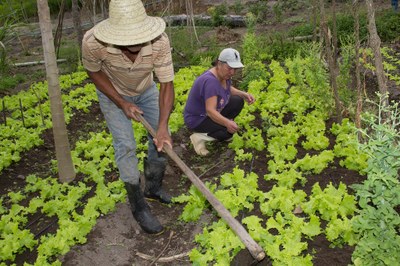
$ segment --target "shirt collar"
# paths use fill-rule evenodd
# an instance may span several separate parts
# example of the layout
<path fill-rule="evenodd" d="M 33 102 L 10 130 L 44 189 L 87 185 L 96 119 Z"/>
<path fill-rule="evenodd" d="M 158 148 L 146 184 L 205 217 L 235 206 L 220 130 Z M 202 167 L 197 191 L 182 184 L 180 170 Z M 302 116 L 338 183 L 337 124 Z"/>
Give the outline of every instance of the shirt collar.
<path fill-rule="evenodd" d="M 140 53 L 142 56 L 151 55 L 152 53 L 152 47 L 150 42 L 147 42 L 145 46 L 144 45 L 140 51 Z M 120 54 L 122 53 L 120 49 L 116 46 L 111 44 L 107 46 L 107 52 L 111 54 Z"/>

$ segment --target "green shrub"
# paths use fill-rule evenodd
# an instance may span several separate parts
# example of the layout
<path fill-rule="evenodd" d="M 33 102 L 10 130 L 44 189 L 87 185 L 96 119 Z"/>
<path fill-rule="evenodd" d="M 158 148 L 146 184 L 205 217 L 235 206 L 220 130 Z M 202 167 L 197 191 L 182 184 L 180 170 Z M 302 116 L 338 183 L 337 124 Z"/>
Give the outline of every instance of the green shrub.
<path fill-rule="evenodd" d="M 210 57 L 214 60 L 222 48 L 218 46 L 217 41 L 215 35 L 204 35 L 213 29 L 210 27 L 196 27 L 197 35 L 201 43 L 197 42 L 196 38 L 193 32 L 190 32 L 191 28 L 183 27 L 176 27 L 167 29 L 167 32 L 170 38 L 171 45 L 173 48 L 173 52 L 172 54 L 173 58 L 174 66 L 178 68 L 185 66 L 192 65 L 196 65 L 200 63 L 202 58 Z M 204 47 L 208 47 L 205 50 Z"/>
<path fill-rule="evenodd" d="M 282 22 L 283 10 L 282 6 L 278 4 L 275 4 L 272 9 L 275 17 L 275 21 L 278 22 Z"/>
<path fill-rule="evenodd" d="M 391 9 L 381 12 L 375 16 L 377 31 L 379 36 L 383 42 L 389 42 L 394 40 L 400 36 L 400 28 L 397 26 L 400 25 L 400 13 L 393 12 Z M 350 36 L 354 34 L 354 19 L 352 15 L 346 14 L 337 14 L 337 26 L 338 36 Z M 360 14 L 359 22 L 360 24 L 360 38 L 361 42 L 366 41 L 369 35 L 368 30 L 368 25 L 367 18 L 366 14 Z M 331 28 L 332 28 L 332 21 L 328 21 Z M 339 46 L 343 45 L 339 41 Z"/>
<path fill-rule="evenodd" d="M 3 42 L 7 36 L 8 36 L 11 31 L 11 26 L 12 26 L 8 19 L 7 19 L 0 29 L 0 74 L 3 74 L 7 72 L 9 68 L 9 66 L 7 56 L 7 50 Z"/>
<path fill-rule="evenodd" d="M 266 1 L 259 1 L 255 2 L 254 4 L 254 2 L 249 5 L 249 12 L 253 13 L 259 23 L 265 22 L 269 9 L 268 4 L 267 6 Z"/>
<path fill-rule="evenodd" d="M 350 36 L 354 34 L 354 19 L 351 15 L 345 14 L 337 14 L 336 19 L 337 32 L 339 41 L 338 45 L 341 46 L 340 40 L 340 36 Z M 313 34 L 314 27 L 311 23 L 306 23 L 294 27 L 290 29 L 288 35 L 289 37 L 300 36 L 305 36 Z M 360 19 L 360 40 L 366 40 L 368 32 L 366 22 L 366 16 L 361 14 Z M 332 29 L 333 23 L 331 20 L 328 23 L 330 29 Z M 319 27 L 319 25 L 316 26 Z"/>
<path fill-rule="evenodd" d="M 245 24 L 247 28 L 247 32 L 250 33 L 254 33 L 257 22 L 257 20 L 254 14 L 250 12 L 246 14 L 245 19 Z"/>
<path fill-rule="evenodd" d="M 7 19 L 12 18 L 16 21 L 22 21 L 27 22 L 31 20 L 37 18 L 37 0 L 9 0 L 7 1 L 0 1 L 0 25 L 2 25 Z M 61 0 L 48 0 L 49 9 L 52 16 L 56 16 L 59 12 L 60 4 Z M 65 4 L 66 6 L 66 10 L 71 10 L 71 0 L 67 0 Z"/>
<path fill-rule="evenodd" d="M 240 89 L 247 90 L 248 86 L 251 81 L 258 80 L 269 80 L 270 76 L 265 65 L 262 62 L 258 61 L 253 61 L 253 62 L 246 64 L 244 69 L 243 70 L 243 78 L 239 86 Z"/>
<path fill-rule="evenodd" d="M 282 0 L 277 2 L 281 7 L 282 9 L 286 11 L 286 10 L 291 11 L 297 10 L 305 6 L 309 5 L 309 1 L 290 0 L 289 0 Z"/>
<path fill-rule="evenodd" d="M 9 0 L 11 1 L 6 1 L 1 4 L 0 5 L 0 24 L 2 24 L 7 20 L 12 19 L 16 21 L 23 21 L 27 22 L 29 18 L 36 17 L 37 17 L 37 6 L 36 1 L 32 0 L 19 1 L 15 0 Z"/>
<path fill-rule="evenodd" d="M 380 16 L 379 15 L 376 19 L 377 30 L 379 35 L 381 39 L 381 41 L 386 42 L 392 41 L 398 39 L 400 35 L 400 12 L 395 12 L 391 10 L 387 12 L 386 12 Z"/>
<path fill-rule="evenodd" d="M 339 92 L 339 98 L 350 112 L 352 114 L 355 112 L 357 99 L 356 98 L 356 90 L 351 87 L 355 85 L 351 83 L 354 77 L 354 68 L 355 52 L 354 45 L 355 41 L 353 36 L 345 38 L 343 37 L 339 39 L 342 44 L 341 53 L 341 60 L 339 60 L 339 74 L 337 77 L 337 84 Z"/>
<path fill-rule="evenodd" d="M 77 70 L 80 59 L 80 49 L 75 39 L 71 39 L 69 40 L 63 40 L 60 46 L 60 48 L 58 54 L 58 58 L 67 60 L 67 62 L 65 63 L 60 64 L 60 72 L 65 73 L 73 72 Z"/>
<path fill-rule="evenodd" d="M 242 57 L 245 65 L 246 65 L 254 61 L 261 61 L 263 62 L 271 60 L 283 61 L 287 58 L 291 58 L 295 56 L 300 48 L 304 45 L 300 42 L 290 41 L 284 34 L 278 33 L 271 33 L 267 36 L 257 36 L 252 32 L 248 32 L 244 37 L 242 46 L 243 52 Z"/>
<path fill-rule="evenodd" d="M 0 74 L 2 74 L 6 73 L 9 67 L 7 59 L 7 54 L 5 48 L 1 42 L 0 40 Z"/>
<path fill-rule="evenodd" d="M 289 30 L 288 35 L 289 37 L 302 36 L 312 35 L 314 30 L 314 28 L 312 24 L 306 23 L 301 25 L 292 28 L 292 29 Z"/>
<path fill-rule="evenodd" d="M 283 34 L 279 33 L 274 33 L 266 45 L 266 50 L 273 60 L 282 61 L 283 61 L 287 58 L 293 58 L 297 54 L 299 49 L 303 44 L 300 42 L 293 41 L 287 38 L 288 37 Z"/>
<path fill-rule="evenodd" d="M 223 16 L 227 14 L 228 10 L 227 6 L 224 4 L 220 4 L 222 5 L 213 6 L 209 8 L 207 10 L 211 17 L 211 20 L 214 27 L 225 25 L 226 22 Z"/>
<path fill-rule="evenodd" d="M 400 25 L 400 13 L 391 11 L 393 10 L 389 10 L 376 15 L 376 23 L 378 34 L 383 42 L 389 42 L 394 40 L 400 36 L 400 27 L 397 26 Z M 354 25 L 355 21 L 352 15 L 344 13 L 336 15 L 336 21 L 338 40 L 338 44 L 341 48 L 344 44 L 340 41 L 349 36 L 354 36 Z M 308 23 L 293 27 L 287 35 L 291 37 L 296 36 L 304 36 L 313 34 L 313 26 Z M 367 17 L 365 13 L 361 13 L 359 18 L 360 28 L 360 38 L 361 42 L 367 41 L 368 35 L 368 26 Z M 331 30 L 333 23 L 331 19 L 328 24 Z"/>
<path fill-rule="evenodd" d="M 338 37 L 343 36 L 349 36 L 354 34 L 354 24 L 355 22 L 353 16 L 349 14 L 338 14 L 337 17 L 336 21 L 337 29 L 337 33 Z M 366 40 L 367 36 L 368 36 L 367 19 L 365 14 L 360 14 L 359 18 L 360 30 L 360 40 L 362 41 Z M 332 29 L 332 21 L 328 22 L 330 28 Z M 343 45 L 339 41 L 339 46 Z"/>
<path fill-rule="evenodd" d="M 235 0 L 234 5 L 233 4 L 232 8 L 236 15 L 237 13 L 237 15 L 241 14 L 244 8 L 244 7 L 240 0 Z"/>
<path fill-rule="evenodd" d="M 260 54 L 261 49 L 262 49 L 260 45 L 262 42 L 259 37 L 256 36 L 254 32 L 248 32 L 244 37 L 242 47 L 243 51 L 242 56 L 241 56 L 244 63 L 244 65 L 246 65 L 254 61 L 259 60 L 261 61 Z"/>

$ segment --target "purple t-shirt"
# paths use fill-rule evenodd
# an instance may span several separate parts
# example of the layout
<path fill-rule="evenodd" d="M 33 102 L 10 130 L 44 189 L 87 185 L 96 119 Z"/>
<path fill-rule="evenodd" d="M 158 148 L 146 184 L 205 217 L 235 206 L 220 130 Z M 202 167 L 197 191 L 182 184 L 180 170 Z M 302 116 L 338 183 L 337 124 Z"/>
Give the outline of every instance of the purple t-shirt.
<path fill-rule="evenodd" d="M 214 96 L 217 96 L 217 111 L 220 112 L 225 107 L 229 100 L 231 93 L 231 80 L 227 80 L 227 84 L 226 89 L 222 86 L 219 80 L 215 77 L 213 73 L 208 70 L 201 75 L 196 79 L 190 91 L 184 110 L 184 120 L 187 127 L 191 129 L 195 128 L 202 123 L 207 116 L 205 103 L 207 99 Z"/>

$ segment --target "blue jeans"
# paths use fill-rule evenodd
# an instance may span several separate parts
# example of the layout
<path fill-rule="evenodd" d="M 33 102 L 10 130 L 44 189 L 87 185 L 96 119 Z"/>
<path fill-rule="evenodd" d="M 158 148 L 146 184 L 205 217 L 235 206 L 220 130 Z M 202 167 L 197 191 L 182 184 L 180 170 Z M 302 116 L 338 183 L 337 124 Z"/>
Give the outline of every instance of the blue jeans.
<path fill-rule="evenodd" d="M 392 0 L 391 3 L 394 11 L 398 11 L 398 0 Z"/>
<path fill-rule="evenodd" d="M 136 155 L 136 142 L 132 125 L 132 120 L 126 117 L 123 111 L 119 108 L 104 94 L 96 89 L 99 100 L 100 106 L 108 127 L 112 135 L 115 154 L 115 159 L 119 172 L 121 181 L 133 184 L 139 184 L 139 180 L 140 174 L 138 168 L 138 159 Z M 124 99 L 138 106 L 143 112 L 143 116 L 146 120 L 152 126 L 154 130 L 157 130 L 159 117 L 159 92 L 155 83 L 140 95 L 136 96 L 123 96 Z M 148 161 L 156 160 L 162 162 L 166 162 L 166 158 L 160 153 L 158 153 L 153 141 L 152 135 L 148 134 Z"/>

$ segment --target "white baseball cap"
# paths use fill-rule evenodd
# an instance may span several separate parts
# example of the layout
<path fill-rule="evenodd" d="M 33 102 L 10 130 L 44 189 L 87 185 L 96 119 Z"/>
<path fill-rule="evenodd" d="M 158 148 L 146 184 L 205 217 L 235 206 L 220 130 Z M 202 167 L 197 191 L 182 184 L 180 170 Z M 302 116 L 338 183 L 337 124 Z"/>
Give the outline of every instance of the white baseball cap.
<path fill-rule="evenodd" d="M 223 50 L 222 50 L 217 60 L 227 63 L 229 67 L 234 68 L 242 68 L 245 66 L 241 63 L 240 56 L 240 55 L 238 51 L 232 48 L 227 48 Z"/>

